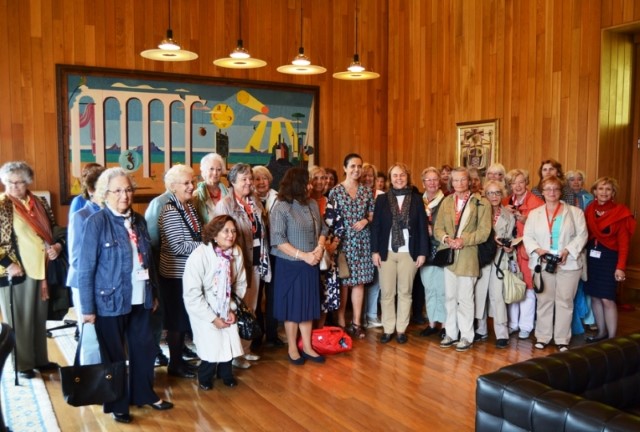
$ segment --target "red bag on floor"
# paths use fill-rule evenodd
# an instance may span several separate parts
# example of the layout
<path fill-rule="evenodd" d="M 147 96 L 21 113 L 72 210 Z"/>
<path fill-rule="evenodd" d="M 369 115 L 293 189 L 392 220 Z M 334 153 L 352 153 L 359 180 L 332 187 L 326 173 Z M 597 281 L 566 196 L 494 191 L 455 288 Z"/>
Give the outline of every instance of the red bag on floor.
<path fill-rule="evenodd" d="M 335 354 L 351 350 L 352 348 L 352 339 L 341 327 L 336 327 L 326 326 L 320 329 L 316 329 L 312 330 L 311 340 L 313 349 L 320 355 L 328 355 Z M 301 337 L 298 337 L 297 345 L 299 350 L 302 351 L 303 346 Z"/>

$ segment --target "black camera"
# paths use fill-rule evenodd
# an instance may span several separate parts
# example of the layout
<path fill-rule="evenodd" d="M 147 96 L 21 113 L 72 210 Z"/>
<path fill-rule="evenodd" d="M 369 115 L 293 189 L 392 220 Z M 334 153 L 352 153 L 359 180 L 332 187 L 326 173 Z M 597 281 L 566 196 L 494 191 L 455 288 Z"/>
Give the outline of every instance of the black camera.
<path fill-rule="evenodd" d="M 511 239 L 503 238 L 498 238 L 497 240 L 501 243 L 503 247 L 508 248 L 512 247 L 511 246 Z"/>
<path fill-rule="evenodd" d="M 546 272 L 551 273 L 555 273 L 557 269 L 557 266 L 561 259 L 558 255 L 555 255 L 547 253 L 543 257 L 546 262 L 545 269 Z"/>

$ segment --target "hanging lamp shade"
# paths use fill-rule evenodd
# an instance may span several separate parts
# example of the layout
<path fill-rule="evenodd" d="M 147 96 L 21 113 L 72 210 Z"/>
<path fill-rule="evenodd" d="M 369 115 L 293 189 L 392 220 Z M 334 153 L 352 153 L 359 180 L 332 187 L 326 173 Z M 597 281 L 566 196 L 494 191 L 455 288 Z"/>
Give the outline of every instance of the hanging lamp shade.
<path fill-rule="evenodd" d="M 355 81 L 360 80 L 367 80 L 379 78 L 381 74 L 371 71 L 367 71 L 360 61 L 360 58 L 358 52 L 358 12 L 359 12 L 357 0 L 356 0 L 355 15 L 355 47 L 353 59 L 351 63 L 344 72 L 337 72 L 333 74 L 333 78 L 344 80 L 351 80 Z"/>
<path fill-rule="evenodd" d="M 214 60 L 213 64 L 220 67 L 235 69 L 249 69 L 262 67 L 267 65 L 267 61 L 252 57 L 244 46 L 241 32 L 242 28 L 242 21 L 241 19 L 242 15 L 240 10 L 241 0 L 239 0 L 238 17 L 239 37 L 236 48 L 229 54 L 229 57 L 221 58 Z"/>
<path fill-rule="evenodd" d="M 291 64 L 284 65 L 277 68 L 277 71 L 281 73 L 297 75 L 309 75 L 320 74 L 326 72 L 326 68 L 316 65 L 311 64 L 309 57 L 305 55 L 303 44 L 303 11 L 301 6 L 300 13 L 300 46 L 298 50 L 298 54 L 292 60 Z"/>
<path fill-rule="evenodd" d="M 140 55 L 145 58 L 158 61 L 188 61 L 197 59 L 199 56 L 195 53 L 187 50 L 183 50 L 176 40 L 173 39 L 173 33 L 171 27 L 171 0 L 168 1 L 169 7 L 169 23 L 165 39 L 164 39 L 159 43 L 157 48 L 146 50 L 141 52 Z"/>

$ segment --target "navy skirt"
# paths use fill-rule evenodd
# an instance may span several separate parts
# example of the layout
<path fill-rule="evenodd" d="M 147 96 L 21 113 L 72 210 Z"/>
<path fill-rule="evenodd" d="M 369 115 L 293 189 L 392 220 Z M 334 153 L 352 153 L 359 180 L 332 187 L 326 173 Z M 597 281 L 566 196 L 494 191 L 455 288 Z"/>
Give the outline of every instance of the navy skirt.
<path fill-rule="evenodd" d="M 593 297 L 608 299 L 615 301 L 618 283 L 615 279 L 615 274 L 618 258 L 618 252 L 607 248 L 599 243 L 596 249 L 601 253 L 599 258 L 595 258 L 589 255 L 591 251 L 595 247 L 591 240 L 587 245 L 587 269 L 588 279 L 584 287 L 585 293 Z"/>
<path fill-rule="evenodd" d="M 299 323 L 320 318 L 320 300 L 319 267 L 309 265 L 302 261 L 292 261 L 275 256 L 277 270 L 274 283 L 274 317 L 279 320 Z"/>

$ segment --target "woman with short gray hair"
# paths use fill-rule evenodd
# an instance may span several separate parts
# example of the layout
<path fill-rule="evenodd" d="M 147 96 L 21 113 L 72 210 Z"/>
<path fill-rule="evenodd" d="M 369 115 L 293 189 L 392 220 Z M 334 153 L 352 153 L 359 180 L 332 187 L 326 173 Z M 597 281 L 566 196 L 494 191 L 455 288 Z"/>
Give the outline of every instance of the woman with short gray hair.
<path fill-rule="evenodd" d="M 200 172 L 203 181 L 199 182 L 193 194 L 193 203 L 199 214 L 204 224 L 208 223 L 214 216 L 216 204 L 225 196 L 230 192 L 221 181 L 221 177 L 226 173 L 226 169 L 224 160 L 218 153 L 209 153 L 200 160 Z"/>

